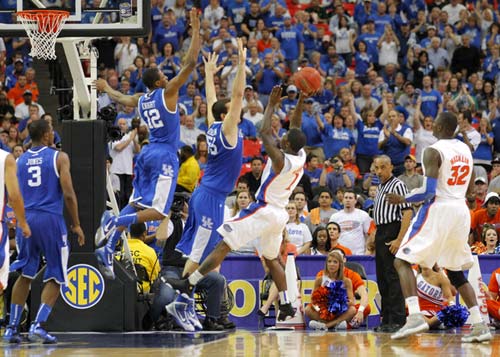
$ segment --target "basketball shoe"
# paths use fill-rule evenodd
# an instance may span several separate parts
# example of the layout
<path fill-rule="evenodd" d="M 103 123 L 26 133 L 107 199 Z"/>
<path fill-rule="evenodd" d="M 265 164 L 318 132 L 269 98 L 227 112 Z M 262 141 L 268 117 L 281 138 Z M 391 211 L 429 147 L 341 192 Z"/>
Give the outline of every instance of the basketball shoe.
<path fill-rule="evenodd" d="M 28 335 L 28 340 L 32 342 L 42 342 L 45 344 L 53 344 L 57 343 L 57 339 L 56 337 L 51 335 L 41 327 L 39 323 L 33 323 L 30 327 Z"/>
<path fill-rule="evenodd" d="M 291 303 L 286 303 L 288 304 L 280 304 L 279 306 L 279 310 L 278 321 L 284 321 L 288 318 L 291 318 L 295 316 L 296 310 L 296 309 L 292 307 Z"/>
<path fill-rule="evenodd" d="M 21 338 L 18 327 L 14 326 L 8 325 L 3 336 L 3 340 L 8 343 L 13 343 L 17 344 L 21 342 Z"/>
<path fill-rule="evenodd" d="M 193 332 L 195 331 L 195 328 L 190 321 L 187 315 L 187 311 L 190 299 L 187 295 L 183 293 L 178 295 L 175 300 L 166 306 L 166 310 L 175 320 L 178 325 L 186 331 Z"/>
<path fill-rule="evenodd" d="M 102 247 L 95 250 L 95 254 L 98 262 L 98 267 L 101 273 L 107 278 L 114 281 L 115 277 L 113 266 L 114 252 L 106 246 Z"/>
<path fill-rule="evenodd" d="M 425 320 L 424 316 L 420 313 L 416 313 L 408 316 L 407 320 L 405 325 L 395 333 L 391 335 L 391 339 L 401 339 L 411 335 L 426 331 L 429 329 L 429 326 Z"/>
<path fill-rule="evenodd" d="M 489 327 L 483 322 L 479 322 L 481 323 L 473 324 L 472 326 L 472 330 L 470 334 L 462 337 L 460 341 L 467 343 L 488 341 L 492 339 L 492 336 Z"/>
<path fill-rule="evenodd" d="M 195 308 L 195 301 L 193 298 L 189 298 L 188 304 L 186 309 L 186 313 L 188 320 L 193 326 L 196 330 L 202 330 L 203 328 L 202 324 L 200 322 L 197 316 Z"/>

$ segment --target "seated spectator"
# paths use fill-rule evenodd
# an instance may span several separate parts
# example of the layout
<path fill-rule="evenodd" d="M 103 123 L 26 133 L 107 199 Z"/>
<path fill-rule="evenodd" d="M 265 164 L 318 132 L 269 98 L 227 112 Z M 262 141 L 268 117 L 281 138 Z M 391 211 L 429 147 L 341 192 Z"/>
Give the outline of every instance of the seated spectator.
<path fill-rule="evenodd" d="M 319 226 L 324 226 L 328 223 L 329 219 L 333 213 L 338 211 L 332 207 L 333 199 L 333 194 L 327 188 L 321 188 L 318 193 L 318 199 L 319 207 L 313 208 L 309 214 L 306 218 L 304 222 L 312 233 Z"/>
<path fill-rule="evenodd" d="M 308 217 L 309 213 L 307 197 L 302 187 L 298 186 L 296 187 L 301 187 L 299 188 L 303 190 L 301 191 L 296 191 L 292 194 L 291 199 L 295 202 L 300 221 L 301 222 L 305 222 L 305 219 Z"/>
<path fill-rule="evenodd" d="M 488 192 L 500 192 L 500 156 L 496 156 L 492 161 L 491 163 L 492 169 L 490 173 L 490 180 L 488 188 Z"/>
<path fill-rule="evenodd" d="M 370 168 L 370 172 L 365 174 L 364 173 L 362 187 L 364 192 L 368 192 L 369 187 L 373 186 L 377 186 L 380 184 L 380 180 L 378 176 L 376 175 L 375 170 L 374 164 L 372 163 Z"/>
<path fill-rule="evenodd" d="M 483 229 L 484 225 L 488 224 L 493 225 L 497 230 L 497 234 L 500 227 L 500 196 L 495 192 L 491 192 L 486 195 L 483 207 L 478 209 L 472 213 L 471 220 L 471 233 L 469 239 L 469 244 L 473 246 L 480 243 L 480 238 L 482 237 Z"/>
<path fill-rule="evenodd" d="M 17 160 L 24 152 L 23 146 L 19 144 L 17 145 L 15 145 L 12 149 L 12 153 L 15 159 Z"/>
<path fill-rule="evenodd" d="M 207 164 L 208 158 L 208 145 L 206 140 L 198 140 L 197 143 L 197 147 L 195 155 L 195 159 L 196 159 L 200 168 L 200 170 L 204 170 Z"/>
<path fill-rule="evenodd" d="M 27 119 L 30 117 L 30 106 L 34 106 L 38 107 L 38 112 L 41 117 L 45 112 L 43 108 L 40 104 L 33 102 L 33 96 L 31 91 L 27 90 L 26 90 L 23 95 L 23 102 L 21 102 L 15 106 L 15 115 L 18 120 L 22 120 Z"/>
<path fill-rule="evenodd" d="M 489 294 L 487 294 L 487 299 L 486 301 L 488 309 L 488 314 L 492 319 L 495 326 L 500 326 L 500 267 L 492 272 L 488 286 Z"/>
<path fill-rule="evenodd" d="M 368 196 L 365 201 L 362 207 L 363 210 L 367 212 L 372 219 L 373 219 L 374 202 L 376 195 L 378 187 L 377 186 L 379 185 L 370 185 L 368 191 Z"/>
<path fill-rule="evenodd" d="M 406 184 L 408 191 L 412 191 L 414 189 L 421 187 L 423 184 L 423 176 L 416 172 L 416 158 L 412 155 L 406 155 L 404 163 L 405 172 L 398 177 L 402 182 Z"/>
<path fill-rule="evenodd" d="M 330 243 L 330 239 L 326 227 L 322 226 L 318 226 L 313 233 L 312 236 L 310 255 L 328 255 L 328 253 L 331 249 Z"/>
<path fill-rule="evenodd" d="M 350 256 L 352 255 L 352 251 L 348 248 L 344 246 L 339 243 L 340 233 L 341 235 L 341 229 L 340 225 L 336 222 L 329 222 L 326 226 L 329 235 L 330 241 L 331 249 L 338 249 L 342 250 L 344 256 Z"/>
<path fill-rule="evenodd" d="M 329 158 L 340 153 L 340 149 L 347 148 L 354 151 L 355 145 L 355 140 L 352 132 L 344 127 L 344 122 L 345 118 L 339 114 L 335 114 L 332 125 L 321 120 L 319 115 L 315 115 L 316 122 L 319 129 L 320 129 L 325 157 Z"/>
<path fill-rule="evenodd" d="M 485 224 L 481 235 L 481 241 L 475 247 L 475 253 L 480 254 L 500 254 L 500 248 L 498 240 L 498 234 L 495 227 L 491 225 Z"/>
<path fill-rule="evenodd" d="M 306 167 L 304 171 L 305 175 L 309 176 L 312 188 L 317 187 L 319 184 L 319 180 L 321 173 L 321 168 L 319 168 L 319 161 L 317 156 L 313 154 L 309 154 L 307 157 L 306 162 Z"/>
<path fill-rule="evenodd" d="M 478 208 L 482 207 L 486 200 L 488 186 L 488 182 L 486 176 L 478 175 L 476 173 L 476 177 L 474 183 L 474 189 L 473 191 L 475 196 L 476 204 Z"/>
<path fill-rule="evenodd" d="M 246 85 L 245 88 L 243 102 L 243 107 L 242 111 L 246 113 L 249 109 L 249 105 L 252 104 L 256 104 L 257 106 L 257 110 L 260 114 L 264 109 L 259 97 L 258 93 L 255 92 L 253 87 L 250 85 Z"/>
<path fill-rule="evenodd" d="M 256 125 L 258 123 L 263 119 L 263 114 L 259 111 L 259 107 L 257 102 L 254 101 L 247 104 L 247 111 L 243 116 L 243 118 L 248 120 L 252 122 L 252 124 Z"/>
<path fill-rule="evenodd" d="M 338 155 L 342 160 L 344 165 L 344 169 L 347 170 L 351 171 L 354 175 L 355 179 L 361 178 L 360 171 L 357 165 L 354 163 L 352 158 L 353 156 L 352 154 L 355 148 L 355 146 L 354 146 L 350 148 L 345 148 L 345 147 L 339 150 Z"/>
<path fill-rule="evenodd" d="M 199 135 L 204 133 L 203 131 L 195 127 L 194 122 L 194 118 L 191 116 L 185 116 L 184 120 L 184 124 L 181 125 L 180 134 L 180 141 L 186 145 L 193 147 L 196 147 L 197 139 Z M 182 109 L 179 111 L 183 111 Z"/>
<path fill-rule="evenodd" d="M 310 304 L 306 307 L 305 314 L 310 319 L 309 328 L 317 330 L 325 330 L 336 327 L 343 322 L 345 322 L 344 329 L 347 329 L 347 321 L 350 321 L 355 316 L 357 311 L 354 305 L 354 301 L 353 286 L 351 280 L 344 275 L 344 262 L 341 253 L 334 251 L 328 254 L 325 264 L 324 272 L 322 276 L 316 278 L 313 292 Z M 319 302 L 325 299 L 330 300 L 323 295 L 333 294 L 327 288 L 333 282 L 341 282 L 340 286 L 336 288 L 337 296 L 343 293 L 348 297 L 348 302 L 343 302 L 339 301 L 334 303 L 340 305 L 337 312 L 331 312 L 325 304 Z"/>
<path fill-rule="evenodd" d="M 286 228 L 288 235 L 288 239 L 291 243 L 295 245 L 297 250 L 297 255 L 300 255 L 310 251 L 310 249 L 312 238 L 311 233 L 308 228 L 304 223 L 301 223 L 297 207 L 294 201 L 289 201 L 286 207 L 287 212 L 289 215 L 289 219 Z"/>
<path fill-rule="evenodd" d="M 355 175 L 352 171 L 344 169 L 344 164 L 342 159 L 338 156 L 334 156 L 331 160 L 325 160 L 320 178 L 319 185 L 325 187 L 325 186 L 332 192 L 336 192 L 340 187 L 350 189 L 354 187 L 355 179 Z M 333 169 L 331 172 L 327 171 Z"/>
<path fill-rule="evenodd" d="M 131 128 L 132 120 L 133 119 L 137 116 L 136 109 L 135 107 L 131 106 L 123 106 L 123 110 L 119 111 L 115 120 L 115 125 L 117 125 L 119 119 L 125 119 L 129 128 Z"/>
<path fill-rule="evenodd" d="M 180 153 L 180 165 L 178 174 L 176 192 L 185 192 L 192 193 L 197 185 L 200 177 L 200 168 L 194 155 L 194 151 L 192 146 L 186 145 L 181 148 Z"/>

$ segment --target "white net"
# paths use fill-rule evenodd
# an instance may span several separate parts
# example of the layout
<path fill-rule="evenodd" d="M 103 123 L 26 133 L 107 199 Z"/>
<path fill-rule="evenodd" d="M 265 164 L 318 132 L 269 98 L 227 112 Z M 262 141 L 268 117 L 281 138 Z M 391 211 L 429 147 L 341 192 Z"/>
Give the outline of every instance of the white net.
<path fill-rule="evenodd" d="M 56 39 L 58 36 L 64 24 L 69 16 L 69 12 L 64 11 L 44 10 L 34 10 L 30 11 L 22 11 L 17 13 L 18 18 L 23 25 L 27 33 L 31 43 L 31 49 L 30 56 L 45 60 L 52 59 L 56 59 L 55 48 Z"/>

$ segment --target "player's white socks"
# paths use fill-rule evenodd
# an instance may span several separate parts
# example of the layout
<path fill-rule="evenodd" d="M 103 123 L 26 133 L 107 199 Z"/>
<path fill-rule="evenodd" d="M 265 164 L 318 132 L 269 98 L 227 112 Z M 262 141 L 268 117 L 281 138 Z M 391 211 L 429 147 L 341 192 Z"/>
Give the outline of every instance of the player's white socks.
<path fill-rule="evenodd" d="M 280 291 L 279 294 L 280 303 L 281 305 L 286 304 L 290 303 L 289 302 L 288 298 L 287 293 L 286 291 Z"/>
<path fill-rule="evenodd" d="M 479 306 L 477 305 L 470 308 L 469 309 L 471 321 L 472 324 L 475 324 L 483 322 L 479 308 Z"/>
<path fill-rule="evenodd" d="M 204 277 L 198 270 L 196 270 L 189 276 L 188 280 L 191 285 L 194 286 Z"/>
<path fill-rule="evenodd" d="M 410 315 L 420 313 L 420 308 L 417 296 L 410 296 L 405 299 L 406 304 L 408 308 L 409 314 Z"/>

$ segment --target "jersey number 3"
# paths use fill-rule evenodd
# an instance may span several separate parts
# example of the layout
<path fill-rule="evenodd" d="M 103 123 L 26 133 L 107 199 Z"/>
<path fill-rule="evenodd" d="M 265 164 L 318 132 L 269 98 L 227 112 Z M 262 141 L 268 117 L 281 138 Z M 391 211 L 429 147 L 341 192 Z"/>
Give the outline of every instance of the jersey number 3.
<path fill-rule="evenodd" d="M 39 166 L 30 166 L 27 171 L 31 176 L 31 177 L 28 181 L 28 185 L 31 187 L 37 187 L 41 185 L 41 167 Z"/>
<path fill-rule="evenodd" d="M 456 165 L 451 167 L 452 172 L 451 177 L 447 179 L 447 184 L 451 186 L 460 185 L 464 185 L 468 182 L 466 182 L 466 178 L 470 171 L 470 166 L 468 165 Z"/>
<path fill-rule="evenodd" d="M 155 129 L 163 127 L 164 125 L 161 119 L 159 111 L 156 109 L 152 109 L 144 111 L 144 116 L 146 117 L 146 121 L 149 129 Z"/>

